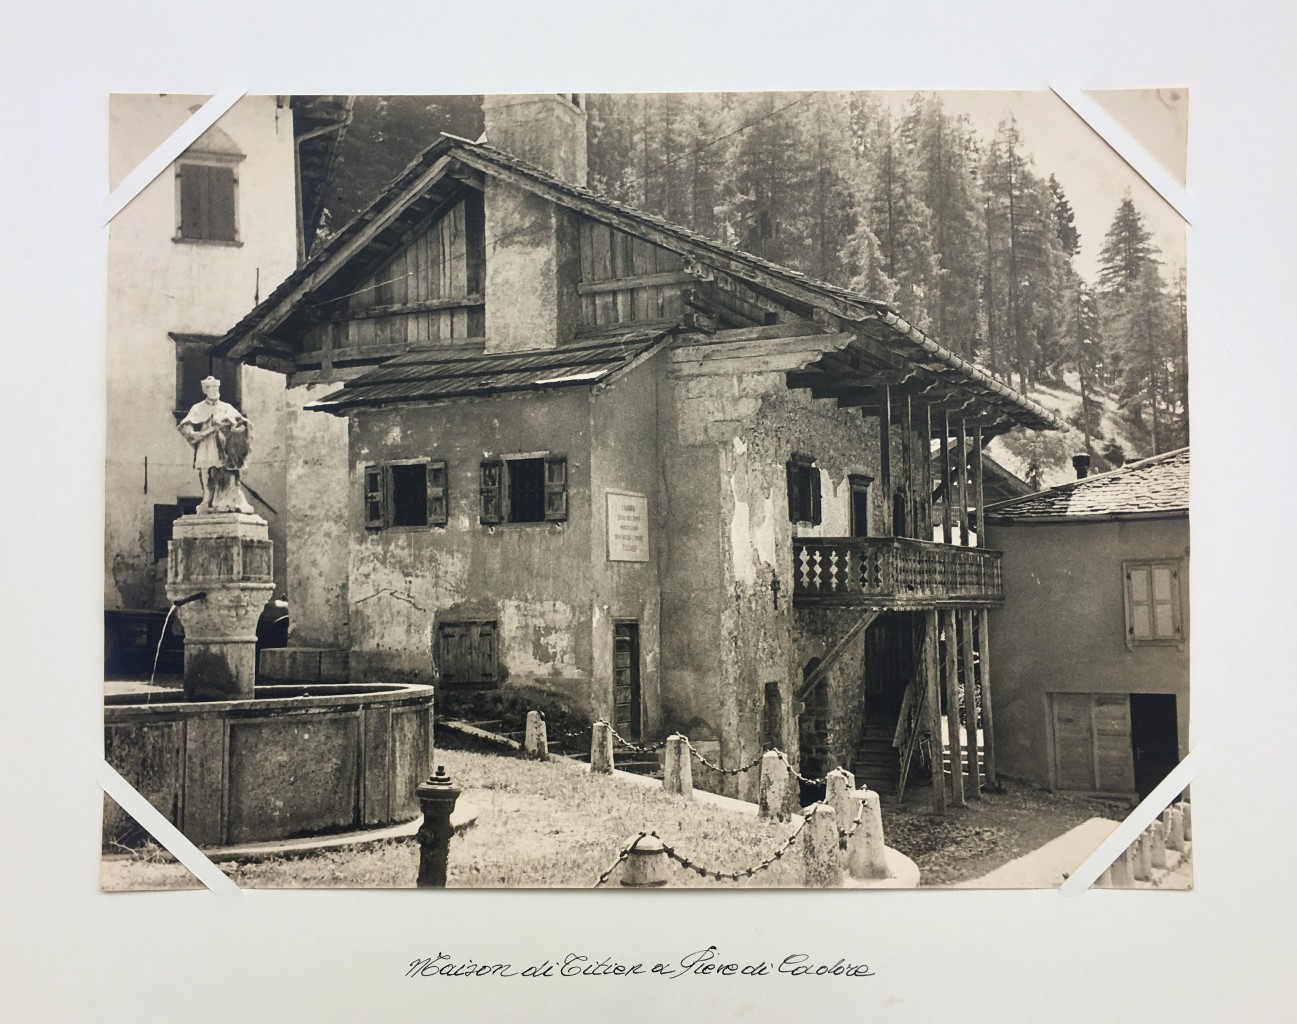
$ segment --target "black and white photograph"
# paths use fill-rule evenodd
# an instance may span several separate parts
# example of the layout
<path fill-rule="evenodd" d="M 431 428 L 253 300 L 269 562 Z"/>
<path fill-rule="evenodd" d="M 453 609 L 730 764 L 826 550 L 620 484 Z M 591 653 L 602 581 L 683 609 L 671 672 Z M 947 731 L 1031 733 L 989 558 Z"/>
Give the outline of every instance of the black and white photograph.
<path fill-rule="evenodd" d="M 1054 92 L 804 92 L 454 95 L 245 95 L 211 117 L 218 96 L 115 94 L 109 103 L 109 182 L 114 188 L 193 118 L 207 125 L 115 214 L 109 227 L 104 561 L 105 757 L 122 781 L 240 887 L 499 887 L 1058 888 L 1189 752 L 1189 307 L 1183 214 Z M 1099 886 L 1182 889 L 1192 886 L 1192 805 L 1181 787 L 1101 875 Z M 106 794 L 100 882 L 108 891 L 201 886 L 150 826 Z M 1187 89 L 1095 92 L 1107 116 L 1150 139 L 1171 178 L 1184 182 Z"/>

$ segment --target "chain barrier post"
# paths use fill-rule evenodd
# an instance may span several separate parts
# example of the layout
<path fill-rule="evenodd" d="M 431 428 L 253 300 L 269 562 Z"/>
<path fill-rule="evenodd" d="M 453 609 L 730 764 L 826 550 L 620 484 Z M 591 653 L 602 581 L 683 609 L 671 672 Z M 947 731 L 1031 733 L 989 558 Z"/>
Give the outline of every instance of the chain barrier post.
<path fill-rule="evenodd" d="M 1136 850 L 1135 879 L 1147 881 L 1152 879 L 1152 827 L 1145 829 L 1138 838 L 1135 845 Z"/>
<path fill-rule="evenodd" d="M 547 730 L 545 721 L 541 712 L 534 710 L 527 712 L 524 742 L 524 751 L 527 756 L 541 760 L 548 760 Z"/>
<path fill-rule="evenodd" d="M 435 774 L 417 787 L 416 792 L 424 818 L 416 837 L 420 848 L 417 887 L 446 887 L 448 851 L 453 831 L 450 818 L 461 790 L 455 789 L 443 766 L 438 765 Z"/>
<path fill-rule="evenodd" d="M 1130 848 L 1128 847 L 1123 850 L 1110 867 L 1112 884 L 1116 887 L 1123 888 L 1131 888 L 1134 884 L 1133 860 Z"/>
<path fill-rule="evenodd" d="M 668 860 L 665 846 L 659 838 L 653 835 L 638 837 L 629 849 L 623 876 L 620 882 L 621 886 L 637 888 L 661 887 L 667 884 Z"/>
<path fill-rule="evenodd" d="M 1187 801 L 1180 801 L 1173 805 L 1182 814 L 1183 828 L 1183 836 L 1186 841 L 1192 840 L 1191 815 L 1191 804 Z"/>
<path fill-rule="evenodd" d="M 1165 827 L 1161 821 L 1155 821 L 1151 826 L 1153 834 L 1151 859 L 1153 868 L 1168 869 L 1168 864 Z"/>
<path fill-rule="evenodd" d="M 853 798 L 856 790 L 855 775 L 840 766 L 827 774 L 825 782 L 826 788 L 825 801 L 833 807 L 839 823 L 844 825 L 854 819 L 856 808 L 856 802 Z"/>
<path fill-rule="evenodd" d="M 768 750 L 763 755 L 761 761 L 758 802 L 760 816 L 764 818 L 782 818 L 786 816 L 792 781 L 791 768 L 778 750 Z"/>
<path fill-rule="evenodd" d="M 613 740 L 611 726 L 602 720 L 594 723 L 592 727 L 591 752 L 591 772 L 605 774 L 613 772 L 614 767 Z"/>
<path fill-rule="evenodd" d="M 850 877 L 861 880 L 886 878 L 889 874 L 886 862 L 880 795 L 875 792 L 863 789 L 855 792 L 853 801 L 859 809 L 860 824 L 848 839 L 847 852 L 847 866 Z"/>
<path fill-rule="evenodd" d="M 1173 807 L 1167 810 L 1166 815 L 1168 819 L 1167 844 L 1169 848 L 1183 853 L 1186 849 L 1183 816 L 1181 811 Z"/>
<path fill-rule="evenodd" d="M 826 803 L 817 803 L 810 809 L 803 848 L 804 852 L 804 881 L 807 888 L 829 888 L 842 886 L 842 862 L 840 854 L 839 835 L 836 814 L 832 806 Z"/>
<path fill-rule="evenodd" d="M 667 737 L 663 785 L 664 793 L 681 795 L 688 798 L 692 798 L 692 776 L 690 755 L 687 738 L 677 733 Z"/>

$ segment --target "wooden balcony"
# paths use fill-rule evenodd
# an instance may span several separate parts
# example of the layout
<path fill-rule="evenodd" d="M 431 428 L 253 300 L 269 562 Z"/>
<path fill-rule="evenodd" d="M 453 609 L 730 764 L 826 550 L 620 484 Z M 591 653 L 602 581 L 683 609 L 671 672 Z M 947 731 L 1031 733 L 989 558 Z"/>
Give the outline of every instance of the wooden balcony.
<path fill-rule="evenodd" d="M 908 538 L 881 537 L 877 538 L 804 538 L 794 540 L 794 605 L 808 606 L 827 604 L 904 610 L 955 607 L 996 606 L 1003 602 L 1000 552 L 982 548 L 955 546 Z"/>

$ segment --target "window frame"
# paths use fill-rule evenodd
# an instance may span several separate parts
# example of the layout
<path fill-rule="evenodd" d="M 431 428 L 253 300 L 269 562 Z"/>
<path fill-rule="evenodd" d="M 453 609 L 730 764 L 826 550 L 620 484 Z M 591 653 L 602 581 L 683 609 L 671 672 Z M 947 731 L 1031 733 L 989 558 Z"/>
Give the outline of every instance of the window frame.
<path fill-rule="evenodd" d="M 172 239 L 173 243 L 233 247 L 240 247 L 244 244 L 240 233 L 240 183 L 239 166 L 246 157 L 223 154 L 189 152 L 175 161 L 173 174 L 175 195 L 175 232 Z M 233 238 L 229 239 L 210 238 L 184 234 L 184 173 L 188 167 L 224 168 L 231 171 L 231 196 L 230 201 Z"/>
<path fill-rule="evenodd" d="M 484 526 L 533 527 L 539 525 L 568 522 L 570 512 L 569 492 L 570 480 L 568 457 L 564 454 L 545 451 L 507 454 L 481 460 L 479 464 L 479 523 Z M 508 463 L 523 461 L 538 461 L 542 463 L 542 519 L 511 521 Z"/>
<path fill-rule="evenodd" d="M 1124 617 L 1124 641 L 1128 650 L 1160 646 L 1183 646 L 1185 639 L 1181 582 L 1182 558 L 1124 560 L 1121 571 Z M 1169 569 L 1171 574 L 1168 604 L 1170 605 L 1172 630 L 1171 634 L 1159 635 L 1156 630 L 1156 608 L 1159 603 L 1155 597 L 1154 582 L 1154 571 L 1160 568 Z M 1132 572 L 1148 571 L 1148 617 L 1150 636 L 1138 637 L 1134 635 L 1134 608 L 1141 603 L 1134 600 Z"/>
<path fill-rule="evenodd" d="M 818 526 L 822 524 L 822 475 L 816 459 L 812 456 L 794 452 L 786 462 L 786 474 L 789 522 L 796 525 Z"/>
<path fill-rule="evenodd" d="M 847 492 L 849 504 L 848 515 L 849 536 L 863 538 L 871 537 L 870 528 L 871 524 L 873 495 L 872 488 L 874 477 L 860 473 L 849 473 L 847 477 Z M 863 495 L 865 518 L 863 523 L 858 523 L 856 513 L 856 495 Z"/>
<path fill-rule="evenodd" d="M 458 689 L 497 689 L 500 684 L 499 631 L 497 619 L 475 619 L 471 620 L 449 620 L 436 622 L 434 626 L 435 654 L 438 685 L 452 686 Z M 491 633 L 490 667 L 490 679 L 472 679 L 446 678 L 447 660 L 445 656 L 445 631 L 449 628 L 477 629 L 480 641 L 482 630 L 487 627 Z"/>
<path fill-rule="evenodd" d="M 449 499 L 448 462 L 428 457 L 417 457 L 380 460 L 363 464 L 361 468 L 362 521 L 367 531 L 393 530 L 398 531 L 415 531 L 446 527 L 448 523 Z M 392 468 L 399 466 L 424 466 L 426 521 L 420 524 L 396 524 L 392 522 L 395 507 Z M 433 473 L 440 473 L 441 487 L 433 487 Z"/>
<path fill-rule="evenodd" d="M 222 388 L 221 401 L 236 407 L 242 406 L 242 363 L 237 360 L 230 360 L 211 355 L 211 347 L 220 339 L 214 336 L 209 340 L 173 332 L 169 334 L 175 345 L 176 370 L 174 415 L 178 423 L 188 413 L 193 406 L 204 399 L 201 382 L 206 376 L 214 376 L 220 379 Z M 197 387 L 197 391 L 186 396 L 186 368 L 194 358 L 202 358 L 203 366 L 195 372 L 200 375 L 194 383 Z"/>

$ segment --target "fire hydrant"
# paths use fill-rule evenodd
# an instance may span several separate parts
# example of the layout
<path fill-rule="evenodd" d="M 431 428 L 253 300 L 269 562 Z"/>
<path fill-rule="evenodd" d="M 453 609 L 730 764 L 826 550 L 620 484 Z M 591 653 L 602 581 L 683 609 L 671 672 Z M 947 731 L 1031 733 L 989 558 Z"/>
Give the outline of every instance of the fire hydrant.
<path fill-rule="evenodd" d="M 423 814 L 423 822 L 416 836 L 420 849 L 417 887 L 446 887 L 449 842 L 453 834 L 451 818 L 460 791 L 452 786 L 452 781 L 445 771 L 444 766 L 438 765 L 435 774 L 417 787 L 416 792 Z"/>

